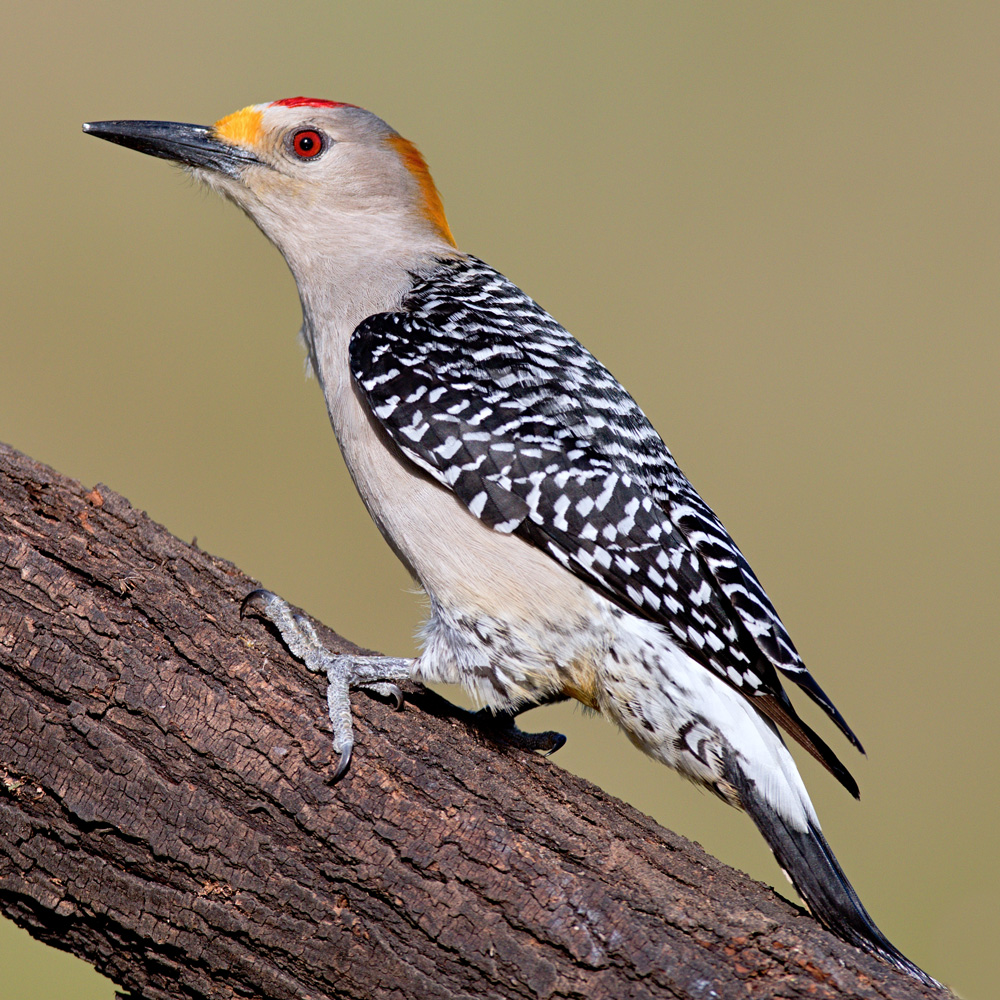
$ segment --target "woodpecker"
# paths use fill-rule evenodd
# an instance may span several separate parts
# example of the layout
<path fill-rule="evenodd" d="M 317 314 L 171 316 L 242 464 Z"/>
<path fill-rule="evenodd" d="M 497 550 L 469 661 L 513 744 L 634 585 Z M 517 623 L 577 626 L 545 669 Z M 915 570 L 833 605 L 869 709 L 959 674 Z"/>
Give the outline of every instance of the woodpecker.
<path fill-rule="evenodd" d="M 282 253 L 296 280 L 303 312 L 302 335 L 348 469 L 366 507 L 386 540 L 427 594 L 430 608 L 417 659 L 336 655 L 323 648 L 310 624 L 273 593 L 255 590 L 244 604 L 276 626 L 293 655 L 328 678 L 328 703 L 340 778 L 349 765 L 353 744 L 349 689 L 363 688 L 398 697 L 402 679 L 459 683 L 489 709 L 509 717 L 533 705 L 572 697 L 612 719 L 640 749 L 749 814 L 812 913 L 833 933 L 927 985 L 939 985 L 891 944 L 870 918 L 833 854 L 779 728 L 804 747 L 857 798 L 858 785 L 831 748 L 800 718 L 782 686 L 782 677 L 799 686 L 858 750 L 862 744 L 806 668 L 756 575 L 717 517 L 692 486 L 641 409 L 608 370 L 524 292 L 482 261 L 458 250 L 426 163 L 416 147 L 375 115 L 352 104 L 300 97 L 245 107 L 210 126 L 148 121 L 86 123 L 84 132 L 176 163 L 240 206 Z"/>

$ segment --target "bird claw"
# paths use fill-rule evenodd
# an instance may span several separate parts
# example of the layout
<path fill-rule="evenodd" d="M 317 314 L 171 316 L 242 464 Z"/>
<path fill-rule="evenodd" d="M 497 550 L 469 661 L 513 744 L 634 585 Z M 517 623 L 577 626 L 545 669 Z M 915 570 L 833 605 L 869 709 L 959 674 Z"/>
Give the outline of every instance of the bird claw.
<path fill-rule="evenodd" d="M 276 628 L 289 651 L 311 671 L 326 675 L 329 717 L 333 731 L 333 750 L 340 756 L 330 779 L 331 785 L 340 780 L 349 770 L 354 742 L 349 692 L 354 687 L 392 700 L 397 711 L 402 709 L 404 700 L 402 691 L 396 682 L 411 678 L 412 661 L 386 657 L 333 653 L 324 646 L 308 617 L 294 611 L 283 599 L 265 589 L 257 589 L 246 595 L 240 606 L 241 619 L 251 614 L 270 623 Z M 557 732 L 526 733 L 517 727 L 515 720 L 518 713 L 536 705 L 531 703 L 517 710 L 494 712 L 486 708 L 471 716 L 473 723 L 487 738 L 500 745 L 550 755 L 565 745 L 566 737 Z M 563 699 L 563 695 L 556 695 L 536 703 L 542 704 Z"/>
<path fill-rule="evenodd" d="M 517 711 L 496 711 L 486 708 L 472 714 L 472 723 L 489 739 L 501 745 L 539 753 L 547 757 L 554 753 L 566 744 L 567 739 L 564 734 L 553 731 L 530 733 L 522 731 L 516 724 Z"/>
<path fill-rule="evenodd" d="M 410 678 L 412 661 L 396 658 L 333 653 L 324 646 L 308 618 L 296 612 L 281 598 L 269 591 L 258 588 L 245 596 L 240 607 L 241 619 L 250 613 L 272 624 L 278 631 L 287 649 L 312 672 L 325 674 L 328 682 L 327 697 L 330 721 L 333 729 L 333 749 L 340 757 L 329 781 L 336 784 L 349 769 L 354 741 L 349 692 L 351 688 L 359 688 L 393 700 L 397 711 L 403 708 L 403 693 L 396 682 Z"/>
<path fill-rule="evenodd" d="M 380 682 L 368 684 L 358 684 L 359 688 L 379 697 L 391 700 L 395 711 L 402 711 L 404 704 L 404 695 L 401 688 L 397 684 L 389 682 Z"/>
<path fill-rule="evenodd" d="M 275 596 L 269 591 L 262 589 L 257 589 L 247 594 L 240 603 L 240 619 L 243 620 L 249 612 L 254 614 L 255 616 L 267 619 L 264 600 L 266 598 Z"/>
<path fill-rule="evenodd" d="M 351 761 L 353 745 L 348 745 L 345 749 L 341 751 L 338 763 L 328 781 L 330 785 L 336 784 L 347 772 Z"/>

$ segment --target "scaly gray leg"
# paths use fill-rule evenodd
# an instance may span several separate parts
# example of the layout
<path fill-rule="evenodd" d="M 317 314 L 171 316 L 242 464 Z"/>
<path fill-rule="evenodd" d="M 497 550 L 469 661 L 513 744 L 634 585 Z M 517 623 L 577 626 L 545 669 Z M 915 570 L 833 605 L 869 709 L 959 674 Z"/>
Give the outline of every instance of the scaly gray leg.
<path fill-rule="evenodd" d="M 349 695 L 350 688 L 361 688 L 395 700 L 397 710 L 402 708 L 403 700 L 402 692 L 395 682 L 410 679 L 413 660 L 378 656 L 363 656 L 331 653 L 322 643 L 308 619 L 294 612 L 284 600 L 269 591 L 259 589 L 245 596 L 240 609 L 241 618 L 250 612 L 274 624 L 290 652 L 304 663 L 309 670 L 326 675 L 328 680 L 327 696 L 330 720 L 333 730 L 333 748 L 340 756 L 330 783 L 338 781 L 349 768 L 354 740 Z"/>

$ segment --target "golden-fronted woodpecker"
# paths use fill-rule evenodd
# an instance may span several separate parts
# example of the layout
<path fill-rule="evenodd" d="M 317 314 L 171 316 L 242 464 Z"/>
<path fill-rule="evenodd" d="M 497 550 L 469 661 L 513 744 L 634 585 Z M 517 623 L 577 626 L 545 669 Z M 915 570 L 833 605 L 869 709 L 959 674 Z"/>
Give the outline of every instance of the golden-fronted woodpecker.
<path fill-rule="evenodd" d="M 347 769 L 353 744 L 349 688 L 394 692 L 401 679 L 460 683 L 494 712 L 512 714 L 536 704 L 571 696 L 606 715 L 643 751 L 749 813 L 800 894 L 830 931 L 927 984 L 935 983 L 885 939 L 865 910 L 825 840 L 811 802 L 778 727 L 807 749 L 856 797 L 857 784 L 829 746 L 797 715 L 780 678 L 797 683 L 859 750 L 860 742 L 806 668 L 757 578 L 722 524 L 693 488 L 640 408 L 604 366 L 526 294 L 485 263 L 458 250 L 424 160 L 415 147 L 375 115 L 353 105 L 299 97 L 248 107 L 207 126 L 147 121 L 112 121 L 84 125 L 87 133 L 178 163 L 241 207 L 283 254 L 299 286 L 304 338 L 344 458 L 363 501 L 383 535 L 430 598 L 421 654 L 415 660 L 336 655 L 323 648 L 311 627 L 274 594 L 256 590 L 245 603 L 275 624 L 293 655 L 328 678 L 328 702 L 340 777 Z"/>

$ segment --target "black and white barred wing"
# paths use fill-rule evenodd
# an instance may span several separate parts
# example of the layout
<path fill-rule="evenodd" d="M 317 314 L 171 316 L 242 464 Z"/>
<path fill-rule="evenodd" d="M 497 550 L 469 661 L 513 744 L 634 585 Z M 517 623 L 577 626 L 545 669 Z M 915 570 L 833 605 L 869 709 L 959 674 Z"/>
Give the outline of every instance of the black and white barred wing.
<path fill-rule="evenodd" d="M 763 588 L 743 554 L 716 515 L 686 480 L 670 489 L 668 510 L 673 521 L 697 550 L 720 588 L 759 648 L 779 671 L 792 679 L 822 708 L 857 749 L 864 752 L 860 742 L 838 710 L 806 668 Z M 662 492 L 653 487 L 654 494 L 661 498 Z"/>
<path fill-rule="evenodd" d="M 404 305 L 410 312 L 372 316 L 356 330 L 350 346 L 352 374 L 375 415 L 406 455 L 460 498 L 473 514 L 498 531 L 518 533 L 623 607 L 662 624 L 691 656 L 748 696 L 814 752 L 821 741 L 798 721 L 775 673 L 776 666 L 799 683 L 856 743 L 842 718 L 805 669 L 774 610 L 738 548 L 674 463 L 672 456 L 634 401 L 611 374 L 551 317 L 501 275 L 475 260 L 449 263 L 413 290 Z M 826 746 L 818 755 L 828 764 L 833 756 Z"/>

